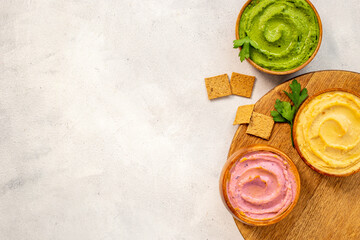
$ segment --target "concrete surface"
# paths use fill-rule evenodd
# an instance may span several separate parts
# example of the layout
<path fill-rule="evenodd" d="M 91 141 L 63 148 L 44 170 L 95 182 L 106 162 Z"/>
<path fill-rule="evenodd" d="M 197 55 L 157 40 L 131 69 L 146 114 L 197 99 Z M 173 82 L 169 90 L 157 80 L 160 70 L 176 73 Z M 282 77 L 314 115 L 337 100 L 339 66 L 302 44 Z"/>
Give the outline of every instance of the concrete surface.
<path fill-rule="evenodd" d="M 235 22 L 239 11 L 245 0 L 186 0 L 182 1 L 166 0 L 105 0 L 101 1 L 83 0 L 15 0 L 0 2 L 0 161 L 0 237 L 7 240 L 77 239 L 207 239 L 216 240 L 242 239 L 231 217 L 223 206 L 218 193 L 218 178 L 236 127 L 232 125 L 237 106 L 256 102 L 267 91 L 292 76 L 275 77 L 258 72 L 247 63 L 240 64 L 237 50 L 232 49 Z M 356 0 L 341 2 L 333 0 L 312 0 L 322 18 L 324 30 L 323 43 L 318 54 L 312 63 L 297 74 L 326 69 L 340 69 L 360 71 L 360 46 L 359 42 L 360 2 Z M 249 99 L 233 96 L 210 102 L 207 97 L 203 78 L 233 71 L 257 76 L 253 97 Z"/>

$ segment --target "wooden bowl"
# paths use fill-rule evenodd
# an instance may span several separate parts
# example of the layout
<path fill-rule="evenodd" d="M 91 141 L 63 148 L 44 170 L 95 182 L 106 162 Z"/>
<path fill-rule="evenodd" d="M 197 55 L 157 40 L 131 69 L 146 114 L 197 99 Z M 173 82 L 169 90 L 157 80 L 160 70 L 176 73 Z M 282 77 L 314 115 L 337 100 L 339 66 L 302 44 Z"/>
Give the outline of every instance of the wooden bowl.
<path fill-rule="evenodd" d="M 276 75 L 284 75 L 291 74 L 300 70 L 310 63 L 316 55 L 320 47 L 322 40 L 322 23 L 319 15 L 313 4 L 308 0 L 305 0 L 311 7 L 316 15 L 319 26 L 319 39 L 318 44 L 314 52 L 311 56 L 306 62 L 299 66 L 291 70 L 285 71 L 275 71 L 264 68 L 258 65 L 250 59 L 248 58 L 246 59 L 252 66 L 261 71 L 269 74 Z M 248 0 L 243 6 L 238 16 L 236 23 L 235 36 L 238 41 L 239 38 L 239 27 L 240 21 L 242 14 L 246 8 L 253 0 Z"/>
<path fill-rule="evenodd" d="M 285 218 L 289 214 L 296 204 L 298 200 L 300 193 L 300 177 L 297 169 L 295 165 L 289 157 L 285 153 L 278 149 L 267 145 L 257 144 L 255 145 L 248 146 L 240 149 L 230 156 L 224 166 L 221 173 L 219 182 L 220 194 L 223 202 L 228 211 L 232 214 L 233 217 L 242 222 L 249 225 L 258 226 L 264 226 L 276 223 Z M 269 219 L 255 219 L 242 215 L 237 211 L 234 208 L 231 204 L 227 194 L 227 182 L 230 176 L 229 172 L 237 161 L 244 155 L 251 152 L 255 152 L 256 151 L 266 151 L 274 153 L 280 156 L 285 160 L 286 160 L 290 167 L 290 171 L 294 174 L 297 188 L 296 193 L 294 200 L 284 212 L 273 218 Z"/>
<path fill-rule="evenodd" d="M 346 89 L 336 88 L 332 88 L 330 89 L 329 89 L 318 92 L 312 96 L 307 99 L 300 107 L 295 117 L 294 123 L 293 126 L 293 134 L 294 144 L 297 151 L 302 160 L 312 169 L 317 172 L 324 175 L 331 176 L 340 177 L 344 177 L 352 175 L 360 171 L 360 167 L 356 169 L 351 172 L 342 174 L 340 173 L 336 174 L 336 173 L 325 172 L 319 169 L 315 166 L 310 163 L 304 156 L 301 151 L 296 137 L 297 131 L 298 117 L 299 119 L 300 114 L 306 105 L 316 97 L 326 92 L 339 91 L 350 93 L 360 98 L 360 94 L 351 91 Z"/>

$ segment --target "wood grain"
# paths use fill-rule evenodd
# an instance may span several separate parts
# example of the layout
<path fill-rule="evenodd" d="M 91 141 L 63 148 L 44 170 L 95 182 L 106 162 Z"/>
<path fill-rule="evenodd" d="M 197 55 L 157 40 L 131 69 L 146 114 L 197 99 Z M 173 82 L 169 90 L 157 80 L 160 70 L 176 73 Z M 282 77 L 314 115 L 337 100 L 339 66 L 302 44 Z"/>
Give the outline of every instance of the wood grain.
<path fill-rule="evenodd" d="M 249 226 L 235 220 L 236 225 L 246 240 L 287 239 L 325 239 L 352 239 L 356 240 L 360 239 L 360 173 L 347 177 L 341 178 L 322 175 L 314 171 L 304 163 L 291 143 L 290 134 L 290 126 L 287 124 L 276 123 L 270 140 L 268 141 L 246 134 L 246 126 L 241 124 L 236 132 L 231 144 L 228 156 L 235 152 L 239 148 L 253 144 L 268 144 L 278 148 L 286 153 L 293 161 L 297 167 L 301 178 L 301 191 L 299 201 L 291 213 L 283 220 L 278 223 L 264 227 L 259 227 Z M 358 73 L 343 71 L 320 71 L 318 72 L 310 73 L 296 77 L 297 81 L 301 83 L 302 87 L 307 87 L 310 96 L 317 92 L 332 88 L 341 88 L 351 90 L 355 92 L 360 92 L 360 74 Z M 292 79 L 269 91 L 255 105 L 253 110 L 270 116 L 270 112 L 273 108 L 276 99 L 284 100 L 288 100 L 283 90 L 289 91 L 289 85 Z"/>

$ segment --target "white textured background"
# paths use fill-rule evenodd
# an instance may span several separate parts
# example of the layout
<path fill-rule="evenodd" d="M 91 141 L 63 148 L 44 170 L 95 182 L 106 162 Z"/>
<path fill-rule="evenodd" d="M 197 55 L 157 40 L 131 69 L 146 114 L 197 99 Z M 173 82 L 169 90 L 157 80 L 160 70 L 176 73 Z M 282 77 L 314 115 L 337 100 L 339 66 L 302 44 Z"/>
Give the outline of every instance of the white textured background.
<path fill-rule="evenodd" d="M 231 217 L 223 206 L 218 193 L 218 178 L 236 127 L 231 125 L 238 105 L 253 103 L 270 89 L 291 76 L 273 77 L 256 71 L 247 63 L 240 64 L 237 50 L 232 49 L 235 22 L 239 11 L 245 0 L 185 0 L 181 1 L 169 0 L 26 0 L 19 1 L 5 0 L 0 3 L 0 239 L 11 240 L 156 239 L 204 239 L 219 240 L 242 239 Z M 318 54 L 312 63 L 297 74 L 316 70 L 331 69 L 360 70 L 359 1 L 312 0 L 322 18 L 324 30 L 323 43 Z M 210 102 L 207 97 L 203 78 L 233 71 L 257 76 L 252 99 L 233 96 Z"/>

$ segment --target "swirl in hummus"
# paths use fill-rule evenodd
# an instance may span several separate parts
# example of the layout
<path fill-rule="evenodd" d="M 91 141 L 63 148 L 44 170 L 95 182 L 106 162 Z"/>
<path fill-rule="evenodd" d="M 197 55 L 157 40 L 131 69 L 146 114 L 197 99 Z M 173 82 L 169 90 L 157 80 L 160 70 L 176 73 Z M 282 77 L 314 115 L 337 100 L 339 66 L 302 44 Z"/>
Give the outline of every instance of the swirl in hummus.
<path fill-rule="evenodd" d="M 287 210 L 296 197 L 297 186 L 295 177 L 289 166 L 288 162 L 279 155 L 268 151 L 256 151 L 245 154 L 234 164 L 229 173 L 230 175 L 227 185 L 227 195 L 232 206 L 236 211 L 245 216 L 254 219 L 264 220 L 276 217 Z"/>
<path fill-rule="evenodd" d="M 313 98 L 305 105 L 300 110 L 297 117 L 295 125 L 295 139 L 298 145 L 298 149 L 308 163 L 322 172 L 332 175 L 348 175 L 357 171 L 360 167 L 360 98 L 348 92 L 340 91 L 329 91 L 321 94 Z"/>

